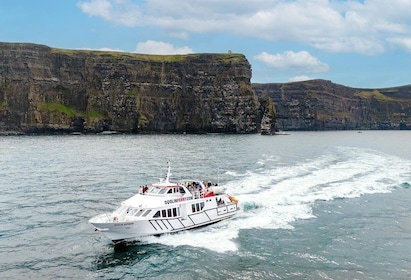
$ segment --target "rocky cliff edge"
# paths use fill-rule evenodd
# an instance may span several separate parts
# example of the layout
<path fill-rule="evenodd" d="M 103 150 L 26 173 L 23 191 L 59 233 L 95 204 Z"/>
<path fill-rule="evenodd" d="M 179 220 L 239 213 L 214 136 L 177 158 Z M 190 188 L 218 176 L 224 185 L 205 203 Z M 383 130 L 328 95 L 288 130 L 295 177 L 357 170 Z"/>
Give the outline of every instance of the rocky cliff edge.
<path fill-rule="evenodd" d="M 340 130 L 371 129 L 382 130 L 386 129 L 395 130 L 405 130 L 411 129 L 411 85 L 398 87 L 377 89 L 353 88 L 337 84 L 324 80 L 312 80 L 301 82 L 287 83 L 253 84 L 253 89 L 258 96 L 270 98 L 274 101 L 276 112 L 276 125 L 279 130 Z"/>
<path fill-rule="evenodd" d="M 147 55 L 129 53 L 58 49 L 36 44 L 0 43 L 0 130 L 1 134 L 20 133 L 51 133 L 90 132 L 95 133 L 109 131 L 132 133 L 205 133 L 209 132 L 234 133 L 255 133 L 261 130 L 270 131 L 275 119 L 272 103 L 263 98 L 262 105 L 250 86 L 251 67 L 244 55 L 229 53 L 225 54 Z"/>

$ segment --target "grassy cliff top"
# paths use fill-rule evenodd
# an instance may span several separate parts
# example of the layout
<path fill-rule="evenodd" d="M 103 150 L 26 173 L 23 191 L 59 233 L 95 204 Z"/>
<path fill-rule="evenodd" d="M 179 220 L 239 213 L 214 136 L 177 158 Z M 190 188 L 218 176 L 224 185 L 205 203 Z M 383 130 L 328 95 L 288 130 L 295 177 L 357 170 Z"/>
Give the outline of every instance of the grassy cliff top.
<path fill-rule="evenodd" d="M 246 58 L 243 54 L 237 53 L 231 53 L 231 51 L 224 53 L 200 53 L 177 55 L 179 54 L 171 55 L 163 55 L 143 54 L 113 51 L 87 50 L 52 48 L 45 45 L 29 43 L 0 42 L 0 49 L 7 51 L 21 51 L 50 52 L 53 54 L 57 54 L 69 56 L 89 56 L 105 58 L 124 59 L 131 59 L 150 62 L 183 62 L 192 59 L 200 59 L 202 58 L 214 63 L 242 63 L 248 60 Z"/>
<path fill-rule="evenodd" d="M 229 63 L 240 63 L 245 61 L 245 57 L 243 54 L 233 53 L 197 53 L 193 54 L 173 55 L 162 55 L 144 54 L 110 51 L 88 50 L 73 50 L 67 49 L 51 48 L 51 52 L 56 54 L 60 54 L 70 56 L 83 55 L 101 57 L 110 57 L 120 59 L 133 59 L 142 61 L 163 62 L 183 62 L 189 59 L 205 57 L 209 59 L 214 62 Z"/>

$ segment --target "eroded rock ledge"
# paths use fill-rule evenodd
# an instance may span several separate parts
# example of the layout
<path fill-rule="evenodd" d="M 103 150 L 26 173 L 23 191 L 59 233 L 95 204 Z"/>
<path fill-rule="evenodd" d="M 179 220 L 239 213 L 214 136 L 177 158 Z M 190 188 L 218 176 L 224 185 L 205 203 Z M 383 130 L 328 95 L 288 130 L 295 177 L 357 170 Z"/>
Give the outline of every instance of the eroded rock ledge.
<path fill-rule="evenodd" d="M 112 131 L 131 133 L 205 133 L 209 132 L 230 133 L 255 133 L 261 130 L 270 130 L 274 122 L 273 108 L 263 107 L 250 86 L 251 67 L 244 55 L 238 54 L 198 54 L 161 56 L 114 52 L 57 49 L 35 44 L 0 43 L 0 130 L 3 134 L 12 133 L 68 133 L 72 132 L 93 133 Z M 264 101 L 263 104 L 273 106 L 273 102 Z"/>
<path fill-rule="evenodd" d="M 279 130 L 301 130 L 305 131 L 320 130 L 348 130 L 365 129 L 382 130 L 386 129 L 395 130 L 406 130 L 411 129 L 411 85 L 390 88 L 376 89 L 353 88 L 337 84 L 324 80 L 312 80 L 302 82 L 286 83 L 252 84 L 253 89 L 260 99 L 264 96 L 273 100 L 276 111 L 276 125 Z"/>

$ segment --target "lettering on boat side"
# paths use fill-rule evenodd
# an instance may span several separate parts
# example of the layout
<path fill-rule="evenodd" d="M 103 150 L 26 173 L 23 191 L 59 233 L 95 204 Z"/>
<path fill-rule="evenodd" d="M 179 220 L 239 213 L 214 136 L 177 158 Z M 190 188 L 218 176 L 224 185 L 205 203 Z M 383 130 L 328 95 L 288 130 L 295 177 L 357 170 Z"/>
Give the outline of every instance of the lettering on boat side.
<path fill-rule="evenodd" d="M 134 223 L 116 223 L 118 224 L 114 224 L 114 226 L 120 226 L 131 225 Z"/>
<path fill-rule="evenodd" d="M 193 197 L 191 196 L 189 197 L 185 197 L 173 199 L 166 200 L 164 201 L 166 205 L 168 204 L 180 202 L 190 200 L 192 200 Z"/>

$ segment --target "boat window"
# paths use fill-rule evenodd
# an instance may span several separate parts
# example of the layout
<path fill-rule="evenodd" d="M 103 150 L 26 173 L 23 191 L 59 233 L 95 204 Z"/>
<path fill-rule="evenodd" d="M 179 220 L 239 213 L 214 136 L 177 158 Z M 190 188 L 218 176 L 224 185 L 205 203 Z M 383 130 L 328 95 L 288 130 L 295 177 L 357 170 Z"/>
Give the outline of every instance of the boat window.
<path fill-rule="evenodd" d="M 155 218 L 160 217 L 160 211 L 157 211 L 153 217 Z"/>
<path fill-rule="evenodd" d="M 193 212 L 198 212 L 202 210 L 203 210 L 203 209 L 205 205 L 205 203 L 203 202 L 200 203 L 192 204 L 192 212 L 195 213 Z"/>
<path fill-rule="evenodd" d="M 143 217 L 146 217 L 151 211 L 152 210 L 147 210 L 143 215 Z"/>
<path fill-rule="evenodd" d="M 151 186 L 151 188 L 149 190 L 150 193 L 155 194 L 164 194 L 165 192 L 164 188 L 157 187 L 155 186 Z"/>
<path fill-rule="evenodd" d="M 144 209 L 140 209 L 135 215 L 137 217 L 141 215 L 145 210 Z"/>
<path fill-rule="evenodd" d="M 177 208 L 173 208 L 172 211 L 173 209 L 173 216 L 176 217 L 177 215 Z"/>
<path fill-rule="evenodd" d="M 185 193 L 185 192 L 184 188 L 180 186 L 179 188 L 179 192 L 183 194 Z"/>
<path fill-rule="evenodd" d="M 172 210 L 170 209 L 167 210 L 168 216 L 168 217 L 172 217 Z"/>
<path fill-rule="evenodd" d="M 115 212 L 119 214 L 123 213 L 127 208 L 128 207 L 123 205 L 119 207 Z"/>
<path fill-rule="evenodd" d="M 130 212 L 132 208 L 125 207 L 122 211 L 121 214 L 126 214 L 126 215 L 130 213 L 128 212 Z"/>
<path fill-rule="evenodd" d="M 162 210 L 162 217 L 166 217 L 166 210 Z"/>
<path fill-rule="evenodd" d="M 137 209 L 132 209 L 132 210 L 128 212 L 128 215 L 132 216 L 136 214 L 135 213 L 139 210 Z"/>

